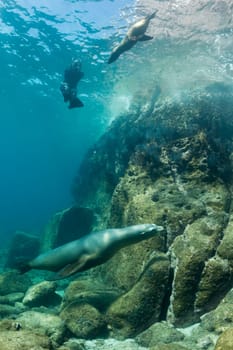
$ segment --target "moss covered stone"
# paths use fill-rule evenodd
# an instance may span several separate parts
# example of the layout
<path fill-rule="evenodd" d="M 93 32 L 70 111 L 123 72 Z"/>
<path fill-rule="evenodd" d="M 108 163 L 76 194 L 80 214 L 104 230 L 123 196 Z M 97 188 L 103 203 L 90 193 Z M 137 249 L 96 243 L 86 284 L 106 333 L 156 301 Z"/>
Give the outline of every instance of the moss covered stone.
<path fill-rule="evenodd" d="M 221 221 L 216 220 L 215 216 L 210 216 L 208 217 L 201 218 L 188 225 L 183 235 L 178 237 L 174 242 L 172 248 L 172 254 L 173 264 L 175 271 L 175 277 L 173 282 L 172 299 L 171 306 L 173 317 L 173 321 L 177 324 L 181 323 L 185 324 L 185 319 L 190 321 L 190 323 L 195 320 L 194 307 L 196 296 L 204 267 L 207 260 L 212 257 L 217 247 L 220 238 L 221 229 L 222 231 Z"/>
<path fill-rule="evenodd" d="M 98 310 L 94 307 L 88 304 L 76 302 L 72 302 L 74 303 L 68 305 L 60 314 L 60 316 L 64 322 L 66 326 L 72 334 L 79 338 L 92 339 L 101 334 L 103 335 L 106 330 L 106 326 L 104 318 Z"/>
<path fill-rule="evenodd" d="M 233 327 L 224 331 L 220 336 L 217 341 L 215 348 L 215 350 L 232 350 L 233 342 Z"/>
<path fill-rule="evenodd" d="M 162 344 L 166 344 L 173 343 L 178 341 L 182 341 L 184 339 L 184 335 L 170 324 L 166 322 L 159 322 L 161 323 L 156 323 L 149 327 L 148 329 L 141 333 L 136 337 L 136 341 L 141 345 L 145 347 L 151 347 L 155 346 L 160 343 Z"/>
<path fill-rule="evenodd" d="M 158 261 L 152 262 L 135 285 L 126 293 L 119 297 L 116 301 L 112 303 L 106 314 L 109 329 L 111 329 L 111 333 L 115 336 L 127 337 L 132 336 L 143 330 L 153 322 L 159 320 L 161 316 L 169 280 L 169 260 L 162 255 Z"/>

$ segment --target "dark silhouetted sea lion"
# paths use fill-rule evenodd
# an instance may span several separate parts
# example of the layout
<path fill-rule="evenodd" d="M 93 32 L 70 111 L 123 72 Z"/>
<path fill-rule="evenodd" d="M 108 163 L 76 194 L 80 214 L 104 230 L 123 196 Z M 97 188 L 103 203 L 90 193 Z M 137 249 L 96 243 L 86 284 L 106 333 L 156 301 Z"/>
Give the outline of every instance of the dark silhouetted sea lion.
<path fill-rule="evenodd" d="M 145 33 L 148 27 L 150 20 L 155 17 L 155 15 L 157 11 L 155 11 L 155 12 L 142 19 L 138 21 L 130 27 L 125 37 L 120 43 L 119 45 L 114 48 L 112 52 L 108 61 L 109 64 L 113 62 L 124 52 L 132 48 L 137 42 L 138 41 L 145 41 L 153 39 L 154 38 L 145 34 Z"/>
<path fill-rule="evenodd" d="M 53 279 L 58 279 L 68 277 L 78 272 L 84 271 L 103 263 L 113 256 L 119 249 L 126 246 L 152 237 L 155 233 L 163 230 L 163 226 L 158 226 L 154 224 L 141 224 L 118 229 L 109 229 L 97 232 L 92 232 L 81 238 L 39 255 L 28 263 L 21 266 L 20 270 L 23 273 L 31 269 L 47 270 L 57 272 L 57 273 Z"/>
<path fill-rule="evenodd" d="M 64 102 L 68 102 L 69 100 L 69 106 L 68 108 L 70 109 L 78 107 L 83 107 L 83 103 L 82 102 L 77 96 L 77 85 L 80 80 L 84 75 L 84 74 L 81 70 L 81 62 L 78 60 L 73 60 L 71 64 L 68 68 L 65 69 L 64 74 L 64 81 L 60 84 L 60 89 L 64 98 Z"/>

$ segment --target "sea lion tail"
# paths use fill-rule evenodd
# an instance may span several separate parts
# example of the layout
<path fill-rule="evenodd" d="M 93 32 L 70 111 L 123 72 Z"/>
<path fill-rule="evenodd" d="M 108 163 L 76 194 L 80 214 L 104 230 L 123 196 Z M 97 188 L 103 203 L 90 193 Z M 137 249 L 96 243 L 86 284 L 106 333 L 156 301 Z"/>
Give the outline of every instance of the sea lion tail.
<path fill-rule="evenodd" d="M 29 271 L 30 269 L 31 271 L 30 262 L 31 261 L 25 260 L 21 260 L 17 262 L 17 266 L 16 267 L 17 271 L 21 274 L 23 274 Z"/>
<path fill-rule="evenodd" d="M 81 107 L 85 106 L 84 105 L 83 103 L 79 98 L 75 97 L 70 100 L 69 109 Z"/>
<path fill-rule="evenodd" d="M 110 64 L 118 59 L 118 58 L 122 52 L 121 51 L 118 47 L 114 49 L 113 50 L 109 58 L 107 63 Z"/>

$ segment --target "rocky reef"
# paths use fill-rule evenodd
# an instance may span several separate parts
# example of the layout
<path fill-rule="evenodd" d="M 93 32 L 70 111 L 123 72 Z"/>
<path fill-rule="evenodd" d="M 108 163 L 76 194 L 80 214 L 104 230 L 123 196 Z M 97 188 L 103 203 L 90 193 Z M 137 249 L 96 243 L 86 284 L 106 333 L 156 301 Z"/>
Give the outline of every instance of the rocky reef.
<path fill-rule="evenodd" d="M 39 348 L 58 349 L 103 349 L 199 350 L 204 349 L 211 350 L 230 349 L 233 331 L 233 298 L 232 294 L 233 272 L 233 215 L 232 192 L 233 148 L 233 91 L 231 87 L 215 83 L 203 89 L 184 92 L 169 98 L 152 99 L 148 105 L 134 104 L 127 115 L 123 115 L 113 122 L 109 129 L 89 151 L 82 164 L 73 185 L 73 194 L 77 205 L 57 214 L 51 221 L 47 228 L 41 244 L 43 250 L 62 244 L 69 240 L 76 239 L 92 229 L 97 230 L 108 227 L 120 227 L 143 223 L 156 223 L 166 229 L 154 237 L 122 249 L 106 263 L 64 282 L 38 282 L 39 275 L 27 277 L 7 272 L 0 276 L 0 288 L 3 292 L 0 301 L 0 314 L 4 320 L 0 326 L 4 336 L 13 339 L 12 332 L 16 332 L 16 322 L 22 326 L 21 332 L 36 332 L 38 338 L 33 338 Z M 7 278 L 12 281 L 9 292 L 6 282 Z"/>
<path fill-rule="evenodd" d="M 233 156 L 232 149 L 233 125 L 232 112 L 233 92 L 232 88 L 216 82 L 202 90 L 186 92 L 173 97 L 161 100 L 138 111 L 135 107 L 129 115 L 123 115 L 114 122 L 109 130 L 89 152 L 81 167 L 73 187 L 73 192 L 79 206 L 92 208 L 97 217 L 96 229 L 103 227 L 118 227 L 145 222 L 154 222 L 165 227 L 166 233 L 141 243 L 123 249 L 104 265 L 96 269 L 93 274 L 102 278 L 108 284 L 125 291 L 108 309 L 106 314 L 111 331 L 114 336 L 134 336 L 154 322 L 166 320 L 179 327 L 185 327 L 200 321 L 200 316 L 216 307 L 232 286 L 232 184 Z"/>

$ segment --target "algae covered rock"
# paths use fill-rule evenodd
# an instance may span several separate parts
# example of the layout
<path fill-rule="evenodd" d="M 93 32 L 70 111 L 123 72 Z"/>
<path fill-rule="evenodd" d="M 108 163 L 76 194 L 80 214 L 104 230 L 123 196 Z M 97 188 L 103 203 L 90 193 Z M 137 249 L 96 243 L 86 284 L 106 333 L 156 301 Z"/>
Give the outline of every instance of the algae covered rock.
<path fill-rule="evenodd" d="M 121 296 L 114 302 L 111 305 L 107 311 L 106 316 L 108 323 L 108 328 L 111 329 L 111 333 L 115 336 L 126 337 L 133 336 L 148 326 L 154 321 L 158 321 L 163 311 L 162 308 L 165 307 L 164 301 L 168 287 L 170 270 L 168 259 L 164 256 L 161 255 L 149 265 L 137 282 L 129 291 Z"/>
<path fill-rule="evenodd" d="M 52 349 L 51 343 L 49 339 L 46 335 L 40 335 L 36 333 L 34 333 L 30 331 L 20 330 L 22 331 L 4 331 L 0 333 L 0 346 L 1 350 L 20 350 L 18 349 L 26 350 L 30 350 L 35 349 L 40 350 L 47 349 L 45 350 Z"/>
<path fill-rule="evenodd" d="M 92 339 L 102 334 L 102 335 L 106 333 L 106 324 L 103 315 L 94 307 L 88 304 L 81 303 L 77 302 L 73 302 L 66 307 L 60 314 L 61 319 L 63 320 L 66 326 L 72 334 L 79 338 Z"/>
<path fill-rule="evenodd" d="M 4 318 L 10 316 L 10 315 L 14 315 L 20 312 L 15 308 L 16 307 L 10 305 L 0 304 L 0 318 Z"/>
<path fill-rule="evenodd" d="M 185 324 L 185 320 L 191 319 L 195 320 L 194 306 L 198 289 L 205 263 L 210 258 L 211 258 L 217 247 L 221 232 L 222 229 L 221 220 L 216 220 L 216 216 L 201 218 L 188 225 L 183 235 L 176 238 L 172 246 L 172 257 L 175 270 L 175 276 L 173 284 L 171 308 L 175 322 Z"/>
<path fill-rule="evenodd" d="M 112 288 L 108 286 L 102 282 L 95 280 L 94 281 L 86 278 L 87 279 L 79 279 L 75 281 L 72 281 L 66 289 L 62 302 L 61 309 L 62 310 L 70 304 L 74 302 L 84 303 L 89 304 L 101 311 L 104 311 L 122 292 L 116 289 Z"/>
<path fill-rule="evenodd" d="M 233 327 L 224 331 L 220 336 L 217 341 L 215 348 L 215 350 L 232 350 L 233 342 Z"/>
<path fill-rule="evenodd" d="M 61 350 L 94 350 L 92 349 L 99 350 L 147 350 L 143 347 L 142 347 L 135 342 L 134 339 L 127 339 L 123 341 L 117 340 L 113 338 L 110 338 L 106 339 L 97 339 L 93 340 L 75 339 L 70 339 L 69 341 L 65 342 L 63 346 L 58 349 Z"/>
<path fill-rule="evenodd" d="M 222 300 L 220 304 L 213 310 L 201 317 L 201 324 L 203 328 L 209 331 L 216 332 L 214 333 L 219 334 L 225 330 L 233 326 L 233 290 L 230 290 L 227 294 Z"/>
<path fill-rule="evenodd" d="M 217 255 L 207 261 L 203 270 L 198 290 L 195 301 L 195 310 L 199 313 L 203 313 L 208 311 L 216 307 L 221 300 L 225 295 L 227 290 L 231 288 L 232 284 L 232 269 L 230 265 L 228 260 L 222 259 Z"/>
<path fill-rule="evenodd" d="M 36 311 L 25 311 L 18 316 L 16 320 L 21 326 L 22 329 L 40 334 L 45 335 L 49 337 L 51 343 L 55 346 L 62 343 L 65 337 L 67 330 L 63 322 L 59 316 L 49 313 L 44 313 Z"/>
<path fill-rule="evenodd" d="M 31 307 L 42 306 L 40 305 L 47 306 L 56 305 L 60 303 L 61 301 L 61 297 L 57 294 L 55 293 L 57 286 L 56 282 L 44 281 L 30 287 L 27 291 L 24 297 L 23 302 L 24 305 Z"/>
<path fill-rule="evenodd" d="M 172 325 L 165 322 L 159 322 L 161 323 L 156 323 L 149 327 L 148 329 L 141 333 L 136 337 L 136 341 L 141 345 L 147 347 L 152 347 L 157 345 L 158 344 L 167 344 L 172 343 L 183 340 L 184 339 L 184 335 L 179 331 L 175 329 Z"/>
<path fill-rule="evenodd" d="M 0 275 L 0 295 L 6 295 L 12 293 L 16 293 L 20 292 L 24 293 L 30 286 L 32 283 L 30 279 L 27 275 L 21 275 L 17 272 L 15 271 L 8 271 L 1 274 Z"/>
<path fill-rule="evenodd" d="M 6 304 L 13 305 L 17 302 L 23 301 L 22 300 L 24 296 L 24 293 L 20 293 L 19 291 L 19 293 L 15 292 L 16 293 L 11 293 L 4 296 L 0 296 L 0 304 Z"/>
<path fill-rule="evenodd" d="M 186 348 L 188 347 L 175 343 L 171 343 L 173 344 L 159 344 L 155 346 L 151 347 L 150 346 L 150 350 L 193 350 L 190 348 Z"/>
<path fill-rule="evenodd" d="M 218 255 L 223 259 L 224 259 L 228 260 L 232 268 L 233 266 L 233 208 L 232 205 L 229 211 L 229 219 L 226 229 L 225 227 L 224 235 L 221 242 L 220 243 L 217 250 Z"/>

